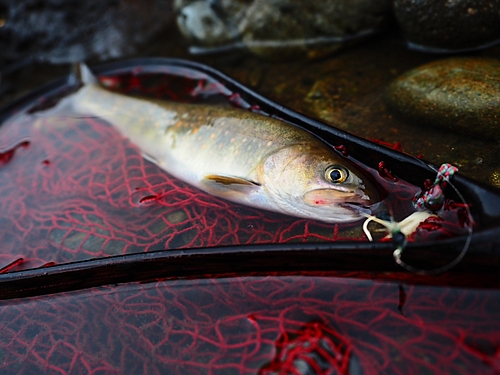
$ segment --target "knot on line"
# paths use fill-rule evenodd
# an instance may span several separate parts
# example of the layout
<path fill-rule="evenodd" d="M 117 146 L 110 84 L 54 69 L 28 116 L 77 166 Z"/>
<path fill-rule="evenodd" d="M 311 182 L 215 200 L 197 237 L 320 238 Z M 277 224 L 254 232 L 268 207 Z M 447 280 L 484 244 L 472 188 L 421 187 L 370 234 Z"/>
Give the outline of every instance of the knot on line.
<path fill-rule="evenodd" d="M 451 178 L 459 169 L 448 163 L 446 163 L 441 165 L 437 173 L 435 181 L 431 184 L 423 189 L 420 193 L 416 194 L 412 201 L 415 208 L 419 210 L 425 210 L 438 211 L 443 205 L 445 200 L 444 189 Z"/>

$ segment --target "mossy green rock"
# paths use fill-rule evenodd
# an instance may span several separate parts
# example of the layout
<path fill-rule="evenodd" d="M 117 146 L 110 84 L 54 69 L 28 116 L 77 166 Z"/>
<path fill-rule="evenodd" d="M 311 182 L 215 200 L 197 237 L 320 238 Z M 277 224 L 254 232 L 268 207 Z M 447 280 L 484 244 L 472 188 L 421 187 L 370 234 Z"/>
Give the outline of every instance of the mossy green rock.
<path fill-rule="evenodd" d="M 439 126 L 453 131 L 457 131 L 470 135 L 500 139 L 500 61 L 495 59 L 475 58 L 451 58 L 444 60 L 436 61 L 419 67 L 404 74 L 391 83 L 385 93 L 385 101 L 389 108 L 401 115 L 408 121 L 424 125 Z"/>

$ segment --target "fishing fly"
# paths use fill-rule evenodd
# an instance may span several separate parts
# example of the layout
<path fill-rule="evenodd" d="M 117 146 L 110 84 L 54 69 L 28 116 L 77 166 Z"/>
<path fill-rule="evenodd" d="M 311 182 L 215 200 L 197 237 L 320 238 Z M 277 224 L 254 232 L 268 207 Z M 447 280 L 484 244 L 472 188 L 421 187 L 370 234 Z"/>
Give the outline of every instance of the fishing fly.
<path fill-rule="evenodd" d="M 444 163 L 436 172 L 436 177 L 433 183 L 426 187 L 413 198 L 413 205 L 417 210 L 403 220 L 399 222 L 394 221 L 392 214 L 389 220 L 382 219 L 373 215 L 365 215 L 366 219 L 363 224 L 363 231 L 370 242 L 374 240 L 368 227 L 369 223 L 373 221 L 383 226 L 386 232 L 388 233 L 386 237 L 391 239 L 395 247 L 393 254 L 395 262 L 402 267 L 411 272 L 419 274 L 439 274 L 448 271 L 457 265 L 463 258 L 468 250 L 471 239 L 472 231 L 472 215 L 469 208 L 464 199 L 456 187 L 452 184 L 451 179 L 458 169 L 450 164 Z M 439 217 L 432 212 L 436 212 L 443 207 L 445 200 L 444 190 L 447 186 L 451 186 L 463 204 L 468 216 L 469 224 L 467 227 L 467 237 L 460 253 L 449 263 L 444 266 L 429 270 L 424 270 L 413 267 L 402 260 L 402 256 L 408 242 L 407 238 L 416 231 L 420 224 L 432 217 Z"/>

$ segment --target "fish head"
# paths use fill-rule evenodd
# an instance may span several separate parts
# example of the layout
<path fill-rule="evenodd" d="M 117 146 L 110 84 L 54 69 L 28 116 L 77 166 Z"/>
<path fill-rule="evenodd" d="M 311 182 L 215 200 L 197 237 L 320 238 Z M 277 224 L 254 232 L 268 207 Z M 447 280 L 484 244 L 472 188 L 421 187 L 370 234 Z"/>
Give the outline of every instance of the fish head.
<path fill-rule="evenodd" d="M 332 223 L 356 221 L 364 217 L 363 214 L 369 214 L 381 199 L 379 191 L 364 172 L 353 163 L 337 154 L 326 146 L 320 147 L 305 145 L 296 145 L 283 148 L 268 157 L 263 164 L 261 179 L 269 197 L 281 210 L 288 214 Z"/>

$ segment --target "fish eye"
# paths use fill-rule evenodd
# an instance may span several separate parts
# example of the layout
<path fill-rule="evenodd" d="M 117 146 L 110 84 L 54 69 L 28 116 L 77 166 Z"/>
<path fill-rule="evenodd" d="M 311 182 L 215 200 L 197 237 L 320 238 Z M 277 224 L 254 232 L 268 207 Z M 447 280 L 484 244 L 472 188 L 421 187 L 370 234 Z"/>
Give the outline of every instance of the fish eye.
<path fill-rule="evenodd" d="M 334 165 L 333 165 L 326 168 L 325 173 L 325 177 L 327 181 L 339 184 L 344 182 L 348 179 L 349 174 L 348 170 L 343 167 Z"/>

